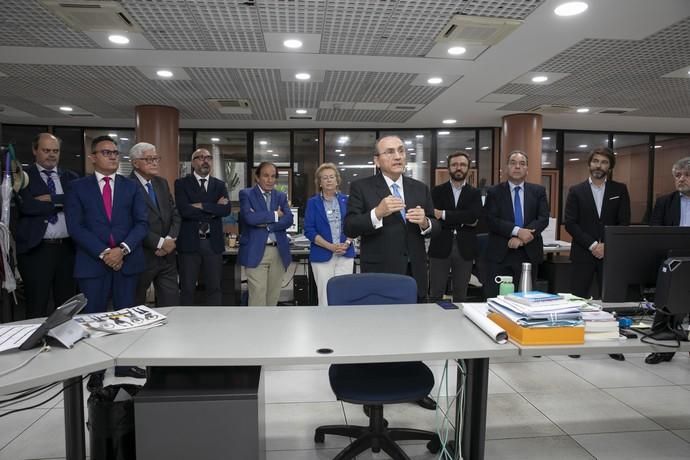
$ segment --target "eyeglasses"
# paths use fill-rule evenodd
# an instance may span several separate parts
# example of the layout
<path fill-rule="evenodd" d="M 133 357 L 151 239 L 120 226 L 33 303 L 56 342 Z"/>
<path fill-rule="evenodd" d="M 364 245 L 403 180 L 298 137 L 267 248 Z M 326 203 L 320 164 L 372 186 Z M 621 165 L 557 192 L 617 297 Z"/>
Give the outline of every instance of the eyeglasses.
<path fill-rule="evenodd" d="M 138 160 L 141 160 L 148 164 L 155 164 L 160 162 L 161 158 L 162 157 L 156 156 L 152 156 L 154 157 L 146 157 L 138 158 Z"/>
<path fill-rule="evenodd" d="M 199 155 L 192 159 L 194 160 L 207 161 L 211 161 L 213 157 L 210 155 Z"/>
<path fill-rule="evenodd" d="M 40 148 L 41 152 L 45 154 L 53 153 L 54 154 L 59 154 L 60 152 L 60 148 L 56 149 Z"/>
<path fill-rule="evenodd" d="M 110 150 L 104 149 L 102 150 L 94 151 L 93 154 L 99 153 L 103 156 L 109 158 L 115 158 L 121 153 L 117 150 Z"/>
<path fill-rule="evenodd" d="M 684 172 L 675 172 L 673 175 L 676 180 L 679 180 L 683 178 L 684 176 L 687 180 L 687 178 L 690 178 L 690 171 L 686 171 Z"/>

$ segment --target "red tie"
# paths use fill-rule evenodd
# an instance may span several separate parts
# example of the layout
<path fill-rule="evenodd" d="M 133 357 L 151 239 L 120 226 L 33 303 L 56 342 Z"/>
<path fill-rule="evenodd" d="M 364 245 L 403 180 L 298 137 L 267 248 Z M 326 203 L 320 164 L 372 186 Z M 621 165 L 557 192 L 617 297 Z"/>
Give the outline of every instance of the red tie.
<path fill-rule="evenodd" d="M 110 184 L 111 177 L 103 177 L 105 184 L 104 184 L 102 197 L 105 210 L 108 220 L 111 221 L 112 215 L 112 190 Z M 109 244 L 111 248 L 116 246 L 112 234 L 109 237 Z"/>

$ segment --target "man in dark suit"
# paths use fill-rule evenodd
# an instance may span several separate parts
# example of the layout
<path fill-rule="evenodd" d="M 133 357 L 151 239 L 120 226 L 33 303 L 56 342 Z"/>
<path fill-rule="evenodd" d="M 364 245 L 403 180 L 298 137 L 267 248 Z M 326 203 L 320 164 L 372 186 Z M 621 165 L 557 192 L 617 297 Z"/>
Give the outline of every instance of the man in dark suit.
<path fill-rule="evenodd" d="M 222 305 L 221 290 L 222 256 L 225 247 L 222 218 L 230 214 L 231 208 L 227 188 L 224 182 L 210 175 L 212 156 L 207 149 L 198 149 L 191 154 L 193 173 L 175 181 L 175 199 L 179 213 L 182 219 L 177 245 L 181 288 L 181 305 L 194 305 L 194 295 L 201 267 L 203 267 L 206 295 L 206 305 Z"/>
<path fill-rule="evenodd" d="M 435 216 L 441 223 L 441 230 L 436 236 L 432 237 L 428 251 L 430 270 L 430 296 L 434 301 L 442 298 L 445 293 L 449 270 L 452 268 L 453 282 L 453 301 L 465 302 L 474 259 L 479 255 L 475 229 L 482 210 L 481 191 L 466 183 L 470 165 L 470 159 L 466 153 L 459 151 L 448 155 L 446 163 L 450 177 L 449 181 L 435 187 L 431 192 Z"/>
<path fill-rule="evenodd" d="M 135 306 L 135 292 L 139 275 L 146 267 L 142 244 L 148 230 L 148 218 L 145 200 L 135 183 L 129 179 L 116 173 L 119 167 L 117 144 L 109 136 L 100 136 L 92 140 L 91 152 L 88 156 L 94 167 L 94 174 L 72 182 L 66 197 L 65 210 L 68 230 L 76 245 L 76 253 L 74 275 L 82 292 L 87 298 L 86 313 L 105 312 L 108 307 L 108 301 L 112 300 L 113 310 Z M 134 367 L 118 367 L 115 371 L 115 376 L 145 377 L 145 370 Z M 87 387 L 92 391 L 103 384 L 104 371 L 91 374 Z"/>
<path fill-rule="evenodd" d="M 610 149 L 602 146 L 592 150 L 588 158 L 590 177 L 585 181 L 572 187 L 566 200 L 565 213 L 565 227 L 572 237 L 572 244 L 570 254 L 571 264 L 571 292 L 580 297 L 590 298 L 592 281 L 596 275 L 599 292 L 601 292 L 603 276 L 603 262 L 605 246 L 604 237 L 605 226 L 630 225 L 630 198 L 625 184 L 610 180 L 610 176 L 615 164 L 615 157 Z M 625 360 L 623 354 L 609 354 L 614 360 Z M 580 355 L 570 355 L 575 358 Z M 595 295 L 596 299 L 601 295 Z"/>
<path fill-rule="evenodd" d="M 532 285 L 536 280 L 538 268 L 543 259 L 543 244 L 541 233 L 548 225 L 549 211 L 545 188 L 540 185 L 525 182 L 528 169 L 528 158 L 524 152 L 517 150 L 508 154 L 507 169 L 508 180 L 489 189 L 487 193 L 485 206 L 489 232 L 486 254 L 488 265 L 488 275 L 484 284 L 486 297 L 495 297 L 498 293 L 498 286 L 494 281 L 496 275 L 512 275 L 516 287 L 520 282 L 523 261 L 531 263 Z"/>
<path fill-rule="evenodd" d="M 18 268 L 23 280 L 26 303 L 26 318 L 34 318 L 48 316 L 53 310 L 76 293 L 76 283 L 73 276 L 74 266 L 74 246 L 68 232 L 64 212 L 64 196 L 72 180 L 79 178 L 76 173 L 58 167 L 60 152 L 61 140 L 49 133 L 41 133 L 32 141 L 32 146 L 35 163 L 26 169 L 30 184 L 18 193 L 18 220 L 15 234 Z M 52 298 L 52 309 L 48 307 Z"/>
<path fill-rule="evenodd" d="M 147 268 L 139 277 L 136 293 L 136 304 L 146 304 L 146 291 L 153 281 L 155 292 L 155 305 L 159 307 L 179 305 L 180 301 L 176 255 L 176 241 L 180 227 L 180 217 L 170 192 L 167 180 L 158 176 L 161 157 L 157 153 L 154 145 L 142 142 L 136 144 L 130 149 L 129 156 L 134 169 L 130 177 L 140 185 L 140 190 L 145 198 L 148 209 L 149 230 L 143 244 Z"/>
<path fill-rule="evenodd" d="M 248 306 L 274 306 L 278 303 L 283 276 L 291 261 L 289 242 L 286 231 L 292 224 L 293 220 L 286 194 L 275 190 L 275 184 L 278 172 L 276 166 L 269 162 L 261 162 L 255 171 L 257 185 L 240 191 L 240 220 L 241 226 L 240 245 L 238 257 L 239 263 L 246 268 L 248 287 Z"/>
<path fill-rule="evenodd" d="M 656 201 L 653 210 L 650 225 L 655 226 L 690 226 L 690 157 L 685 157 L 675 162 L 672 168 L 676 191 L 666 195 L 660 196 Z M 661 352 L 659 353 L 652 353 L 645 358 L 645 362 L 649 364 L 655 364 L 671 360 L 675 354 L 674 352 Z M 682 317 L 675 320 L 682 321 Z"/>
<path fill-rule="evenodd" d="M 351 184 L 344 226 L 345 234 L 351 238 L 361 237 L 360 256 L 362 272 L 374 272 L 412 275 L 417 283 L 418 299 L 422 301 L 427 298 L 428 282 L 425 243 L 425 238 L 436 235 L 441 230 L 439 222 L 434 216 L 433 204 L 429 188 L 423 183 L 404 175 L 406 164 L 406 151 L 402 140 L 396 136 L 385 136 L 375 143 L 374 161 L 380 172 L 375 175 L 355 181 Z M 418 402 L 423 408 L 434 409 L 437 405 L 431 398 L 426 397 Z"/>

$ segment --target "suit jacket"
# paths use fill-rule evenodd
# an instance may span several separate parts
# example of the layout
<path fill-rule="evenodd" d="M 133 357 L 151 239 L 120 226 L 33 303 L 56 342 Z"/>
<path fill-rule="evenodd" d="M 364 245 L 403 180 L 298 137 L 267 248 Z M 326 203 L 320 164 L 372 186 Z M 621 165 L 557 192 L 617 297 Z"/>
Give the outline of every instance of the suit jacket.
<path fill-rule="evenodd" d="M 151 181 L 158 205 L 153 202 L 147 190 L 133 171 L 130 177 L 137 185 L 141 193 L 144 195 L 148 211 L 148 233 L 143 242 L 143 247 L 148 267 L 153 267 L 156 261 L 159 257 L 155 255 L 160 238 L 164 238 L 167 236 L 177 239 L 180 229 L 181 219 L 176 207 L 167 182 L 164 178 L 156 176 L 152 177 Z M 166 260 L 171 263 L 175 264 L 175 253 L 165 255 Z"/>
<path fill-rule="evenodd" d="M 332 252 L 316 244 L 315 239 L 317 235 L 332 243 L 334 242 L 324 203 L 321 194 L 317 194 L 308 199 L 304 221 L 304 234 L 311 242 L 310 257 L 310 261 L 315 262 L 325 262 L 330 260 L 334 256 Z M 339 206 L 341 218 L 341 226 L 340 243 L 344 242 L 347 238 L 344 229 L 344 221 L 347 211 L 347 205 L 348 197 L 338 192 L 336 196 Z M 354 257 L 354 244 L 351 244 L 343 256 L 346 257 Z"/>
<path fill-rule="evenodd" d="M 18 193 L 18 219 L 15 237 L 17 254 L 22 254 L 37 246 L 43 238 L 48 224 L 48 217 L 64 210 L 65 196 L 73 180 L 78 179 L 78 175 L 71 171 L 58 168 L 58 173 L 63 194 L 54 196 L 52 202 L 46 202 L 35 199 L 34 197 L 50 193 L 47 185 L 41 176 L 36 164 L 32 165 L 25 169 L 29 178 L 29 185 Z"/>
<path fill-rule="evenodd" d="M 225 247 L 222 218 L 230 214 L 231 210 L 231 204 L 217 204 L 218 200 L 222 197 L 229 198 L 227 188 L 224 182 L 216 178 L 209 176 L 205 191 L 199 184 L 194 174 L 190 174 L 175 181 L 175 200 L 181 219 L 181 223 L 178 237 L 176 244 L 178 253 L 197 253 L 199 249 L 199 224 L 204 221 L 210 224 L 210 241 L 212 250 L 219 254 L 224 253 Z M 192 206 L 193 203 L 202 203 L 202 209 Z"/>
<path fill-rule="evenodd" d="M 417 282 L 418 298 L 426 297 L 428 282 L 425 243 L 425 237 L 435 236 L 441 229 L 439 222 L 434 218 L 433 205 L 429 188 L 424 184 L 414 179 L 403 176 L 403 192 L 407 209 L 421 206 L 431 223 L 432 229 L 430 233 L 422 236 L 419 225 L 404 222 L 399 211 L 383 218 L 383 227 L 375 229 L 371 222 L 370 211 L 378 205 L 383 198 L 391 194 L 383 175 L 379 173 L 353 182 L 350 187 L 347 214 L 345 218 L 345 234 L 352 238 L 361 237 L 360 257 L 362 272 L 370 272 L 406 274 L 408 260 L 411 267 L 412 275 Z"/>
<path fill-rule="evenodd" d="M 250 268 L 256 268 L 263 257 L 269 232 L 273 232 L 275 236 L 279 253 L 284 266 L 287 269 L 291 262 L 289 242 L 286 231 L 293 223 L 293 218 L 286 194 L 273 189 L 271 193 L 271 208 L 267 207 L 264 197 L 258 186 L 240 190 L 240 226 L 241 224 L 238 258 L 241 265 Z M 280 208 L 283 214 L 276 223 L 275 219 L 275 213 Z"/>
<path fill-rule="evenodd" d="M 116 246 L 123 242 L 130 248 L 131 253 L 124 257 L 121 272 L 125 275 L 132 275 L 145 271 L 145 261 L 141 243 L 148 232 L 148 219 L 145 198 L 135 184 L 124 176 L 116 175 L 114 183 L 114 194 L 112 206 L 112 221 L 108 220 L 103 202 L 102 195 L 95 174 L 72 181 L 70 189 L 66 195 L 65 210 L 68 231 L 76 246 L 76 253 L 74 273 L 75 278 L 93 278 L 105 275 L 110 268 L 98 257 L 109 245 L 109 236 L 112 235 Z"/>
<path fill-rule="evenodd" d="M 655 226 L 679 226 L 681 217 L 681 197 L 678 191 L 658 197 L 655 203 L 650 221 L 650 225 Z"/>
<path fill-rule="evenodd" d="M 606 183 L 602 206 L 601 217 L 597 214 L 596 207 L 589 180 L 572 186 L 566 200 L 564 221 L 566 229 L 573 238 L 570 254 L 570 259 L 574 262 L 592 262 L 596 260 L 589 250 L 589 246 L 595 242 L 604 242 L 604 232 L 605 226 L 615 226 L 619 225 L 626 226 L 630 224 L 630 198 L 625 184 L 609 180 Z"/>
<path fill-rule="evenodd" d="M 499 263 L 503 261 L 508 252 L 508 243 L 515 225 L 514 221 L 513 200 L 508 182 L 506 181 L 490 188 L 487 193 L 485 207 L 489 232 L 486 254 L 489 261 Z M 524 247 L 530 262 L 534 265 L 540 264 L 543 259 L 543 244 L 541 233 L 548 225 L 549 217 L 549 210 L 545 188 L 540 185 L 524 182 L 524 189 L 523 217 L 524 221 L 523 228 L 535 230 L 533 240 Z"/>
<path fill-rule="evenodd" d="M 431 239 L 428 256 L 438 258 L 448 258 L 452 249 L 453 236 L 454 231 L 460 253 L 465 260 L 474 260 L 478 254 L 478 247 L 476 235 L 476 226 L 482 212 L 481 191 L 466 183 L 462 189 L 457 204 L 455 201 L 451 182 L 449 181 L 433 188 L 431 192 L 434 208 L 445 211 L 445 219 L 441 221 L 441 231 Z"/>

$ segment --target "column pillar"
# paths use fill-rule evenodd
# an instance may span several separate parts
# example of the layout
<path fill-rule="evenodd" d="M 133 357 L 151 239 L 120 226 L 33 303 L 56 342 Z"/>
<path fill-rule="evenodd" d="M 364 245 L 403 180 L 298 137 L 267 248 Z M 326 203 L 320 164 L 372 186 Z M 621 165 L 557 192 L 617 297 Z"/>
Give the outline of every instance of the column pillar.
<path fill-rule="evenodd" d="M 511 151 L 518 150 L 524 151 L 527 155 L 528 159 L 528 172 L 527 181 L 541 185 L 542 116 L 539 114 L 511 114 L 503 117 L 503 123 L 500 162 L 500 166 L 502 173 L 501 180 L 506 180 L 505 171 L 505 167 L 508 155 Z"/>
<path fill-rule="evenodd" d="M 157 152 L 161 157 L 160 170 L 160 176 L 166 178 L 172 192 L 174 188 L 174 182 L 177 178 L 179 173 L 179 111 L 173 107 L 150 105 L 135 106 L 136 136 L 137 142 L 145 142 L 155 145 Z"/>

